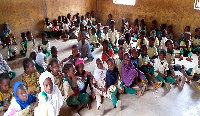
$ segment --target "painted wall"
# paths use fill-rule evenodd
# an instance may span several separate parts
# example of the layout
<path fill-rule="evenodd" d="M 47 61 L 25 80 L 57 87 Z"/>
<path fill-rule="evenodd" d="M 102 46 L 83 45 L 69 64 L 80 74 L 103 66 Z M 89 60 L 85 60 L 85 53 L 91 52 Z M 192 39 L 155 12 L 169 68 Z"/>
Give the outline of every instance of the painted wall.
<path fill-rule="evenodd" d="M 136 0 L 136 4 L 135 6 L 131 6 L 123 5 L 113 4 L 113 0 L 98 0 L 97 5 L 97 11 L 98 15 L 97 19 L 103 23 L 104 24 L 106 23 L 108 14 L 110 13 L 113 15 L 113 19 L 115 19 L 117 24 L 116 28 L 120 31 L 121 23 L 121 18 L 125 18 L 128 19 L 131 24 L 133 24 L 134 19 L 137 18 L 139 19 L 144 18 L 147 25 L 148 31 L 150 27 L 152 20 L 156 19 L 158 23 L 157 28 L 160 24 L 165 23 L 168 25 L 173 25 L 173 30 L 175 37 L 175 39 L 178 39 L 179 35 L 183 32 L 184 27 L 187 25 L 191 26 L 191 30 L 192 34 L 194 34 L 194 30 L 196 27 L 200 27 L 199 18 L 200 20 L 200 11 L 198 10 L 194 10 L 194 0 Z"/>
<path fill-rule="evenodd" d="M 35 37 L 38 37 L 43 29 L 44 22 L 44 18 L 48 17 L 50 20 L 57 19 L 58 16 L 66 16 L 68 13 L 75 14 L 79 11 L 80 15 L 85 15 L 86 12 L 91 12 L 92 10 L 96 11 L 96 0 L 8 0 L 0 0 L 1 5 L 0 8 L 0 30 L 2 33 L 2 25 L 4 22 L 8 22 L 10 26 L 11 31 L 14 33 L 18 40 L 19 38 L 20 40 L 20 33 L 24 32 L 31 31 Z"/>

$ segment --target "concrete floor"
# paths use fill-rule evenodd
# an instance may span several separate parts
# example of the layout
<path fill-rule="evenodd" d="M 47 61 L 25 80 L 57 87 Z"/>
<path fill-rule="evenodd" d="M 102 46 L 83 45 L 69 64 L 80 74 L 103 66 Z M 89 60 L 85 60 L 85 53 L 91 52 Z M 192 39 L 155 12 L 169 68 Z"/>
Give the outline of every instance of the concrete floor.
<path fill-rule="evenodd" d="M 185 83 L 185 85 L 182 89 L 172 84 L 172 89 L 168 92 L 164 87 L 160 87 L 157 91 L 150 90 L 152 89 L 150 88 L 145 92 L 143 96 L 139 97 L 135 95 L 125 94 L 119 96 L 119 98 L 122 102 L 122 111 L 116 111 L 112 105 L 112 101 L 106 98 L 102 98 L 104 107 L 105 107 L 105 111 L 104 115 L 109 116 L 134 116 L 132 115 L 139 116 L 137 115 L 144 116 L 200 116 L 200 91 L 196 87 L 197 83 L 195 82 Z M 51 37 L 51 46 L 56 46 L 58 49 L 58 54 L 60 61 L 71 54 L 71 46 L 78 42 L 75 40 L 71 40 L 64 42 L 61 40 L 56 40 Z M 21 77 L 23 73 L 22 61 L 25 58 L 18 55 L 16 60 L 8 62 L 9 66 L 17 73 L 17 77 L 11 81 L 11 85 L 17 81 L 21 81 Z M 83 108 L 79 113 L 80 115 L 85 116 L 97 116 L 101 113 L 96 109 L 96 100 L 90 100 L 90 110 Z M 184 59 L 181 63 L 177 58 L 175 62 L 179 64 L 183 64 L 189 68 L 195 66 L 198 61 L 196 54 L 191 57 L 194 59 L 193 62 L 189 62 Z M 75 115 L 68 106 L 67 106 L 65 102 L 60 112 L 60 116 L 70 116 Z M 85 63 L 85 70 L 93 72 L 94 66 L 94 62 Z M 93 52 L 94 58 L 101 57 L 102 51 L 102 46 Z M 40 38 L 36 38 L 36 45 L 38 45 Z M 19 50 L 19 45 L 12 47 L 17 47 Z M 177 71 L 176 74 L 180 74 Z M 117 57 L 117 54 L 114 55 Z"/>

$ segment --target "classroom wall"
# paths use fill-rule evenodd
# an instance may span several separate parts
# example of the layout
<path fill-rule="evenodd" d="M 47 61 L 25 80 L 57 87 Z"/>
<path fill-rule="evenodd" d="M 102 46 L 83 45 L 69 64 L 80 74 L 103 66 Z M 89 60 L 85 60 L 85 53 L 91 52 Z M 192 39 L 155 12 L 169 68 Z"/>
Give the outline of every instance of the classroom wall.
<path fill-rule="evenodd" d="M 44 23 L 44 18 L 48 17 L 50 20 L 57 19 L 58 16 L 66 16 L 68 13 L 75 14 L 79 11 L 80 15 L 85 15 L 86 12 L 91 12 L 92 10 L 96 11 L 96 0 L 8 0 L 0 0 L 1 5 L 0 12 L 0 36 L 2 31 L 3 25 L 1 25 L 5 22 L 8 22 L 11 30 L 19 40 L 20 38 L 20 33 L 28 31 L 28 30 L 32 32 L 35 37 L 38 37 L 43 29 Z"/>
<path fill-rule="evenodd" d="M 121 25 L 121 18 L 125 18 L 128 19 L 131 24 L 133 24 L 134 19 L 137 18 L 139 19 L 144 18 L 147 25 L 148 31 L 150 27 L 152 20 L 156 19 L 158 23 L 157 28 L 160 24 L 165 23 L 168 25 L 173 25 L 173 30 L 176 41 L 177 40 L 179 36 L 183 31 L 184 27 L 187 25 L 191 26 L 191 30 L 192 34 L 194 34 L 194 30 L 196 27 L 200 27 L 199 18 L 200 20 L 200 11 L 198 10 L 194 10 L 194 0 L 136 0 L 136 4 L 135 6 L 131 6 L 123 5 L 113 4 L 113 0 L 98 0 L 97 3 L 97 10 L 98 14 L 97 19 L 105 25 L 108 18 L 108 14 L 112 14 L 117 24 L 119 24 L 115 27 L 120 31 Z"/>

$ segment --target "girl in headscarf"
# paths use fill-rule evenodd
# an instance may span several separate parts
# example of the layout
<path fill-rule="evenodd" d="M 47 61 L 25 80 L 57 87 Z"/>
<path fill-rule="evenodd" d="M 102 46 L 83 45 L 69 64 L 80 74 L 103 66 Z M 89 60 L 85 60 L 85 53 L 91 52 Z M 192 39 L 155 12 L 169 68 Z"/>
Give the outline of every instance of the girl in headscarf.
<path fill-rule="evenodd" d="M 36 98 L 32 95 L 27 93 L 27 90 L 24 84 L 25 83 L 20 82 L 16 82 L 13 86 L 13 90 L 14 96 L 11 101 L 11 103 L 8 109 L 4 114 L 4 116 L 33 116 L 34 112 L 34 108 L 38 106 L 37 105 Z"/>
<path fill-rule="evenodd" d="M 3 41 L 5 44 L 5 38 L 8 37 L 12 38 L 12 41 L 14 45 L 17 45 L 15 37 L 13 33 L 12 34 L 9 28 L 8 23 L 4 23 L 3 25 L 3 29 L 2 34 Z"/>
<path fill-rule="evenodd" d="M 104 68 L 103 63 L 99 57 L 97 60 L 96 58 L 95 67 L 94 73 L 93 86 L 96 98 L 97 103 L 97 107 L 98 111 L 100 109 L 101 101 L 101 96 L 111 99 L 111 93 L 110 95 L 106 88 L 106 71 L 107 71 L 105 67 Z"/>
<path fill-rule="evenodd" d="M 8 73 L 10 78 L 11 79 L 15 78 L 16 74 L 16 73 L 12 71 L 10 67 L 9 67 L 7 63 L 3 58 L 2 54 L 0 52 L 0 74 L 3 73 Z"/>
<path fill-rule="evenodd" d="M 63 104 L 63 98 L 60 91 L 57 86 L 57 85 L 54 84 L 54 80 L 53 76 L 50 72 L 46 71 L 40 75 L 39 80 L 40 85 L 41 89 L 41 91 L 38 96 L 39 102 L 37 109 L 36 107 L 35 110 L 34 115 L 37 116 L 58 116 L 59 114 L 60 109 Z"/>

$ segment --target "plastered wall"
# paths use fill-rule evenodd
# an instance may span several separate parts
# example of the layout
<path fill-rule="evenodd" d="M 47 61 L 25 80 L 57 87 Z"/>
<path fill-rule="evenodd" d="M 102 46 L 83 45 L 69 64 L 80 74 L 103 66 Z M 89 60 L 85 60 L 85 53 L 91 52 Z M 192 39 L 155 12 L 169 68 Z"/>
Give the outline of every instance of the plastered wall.
<path fill-rule="evenodd" d="M 57 19 L 58 16 L 66 16 L 68 13 L 75 14 L 79 11 L 80 15 L 85 15 L 86 12 L 91 12 L 92 10 L 96 11 L 96 0 L 0 0 L 0 28 L 0 34 L 1 34 L 3 26 L 1 25 L 5 22 L 8 22 L 10 26 L 11 31 L 14 33 L 18 40 L 19 38 L 20 40 L 20 33 L 22 32 L 31 31 L 35 37 L 38 37 L 43 29 L 44 23 L 44 18 L 48 17 L 52 21 L 53 19 Z"/>
<path fill-rule="evenodd" d="M 136 4 L 135 6 L 131 6 L 123 5 L 113 4 L 113 0 L 98 0 L 97 3 L 97 11 L 98 15 L 97 19 L 103 23 L 104 24 L 106 23 L 108 14 L 110 13 L 113 15 L 113 19 L 115 19 L 117 24 L 119 24 L 115 27 L 119 30 L 120 30 L 121 24 L 121 18 L 123 17 L 128 19 L 131 24 L 132 24 L 135 18 L 139 19 L 144 18 L 146 22 L 148 30 L 150 28 L 152 20 L 156 19 L 158 23 L 157 28 L 160 24 L 165 23 L 168 25 L 173 25 L 173 32 L 176 40 L 177 40 L 179 36 L 183 31 L 184 27 L 187 25 L 191 26 L 191 30 L 192 34 L 194 34 L 194 30 L 196 27 L 200 27 L 200 11 L 198 10 L 194 10 L 194 0 L 136 0 Z"/>

